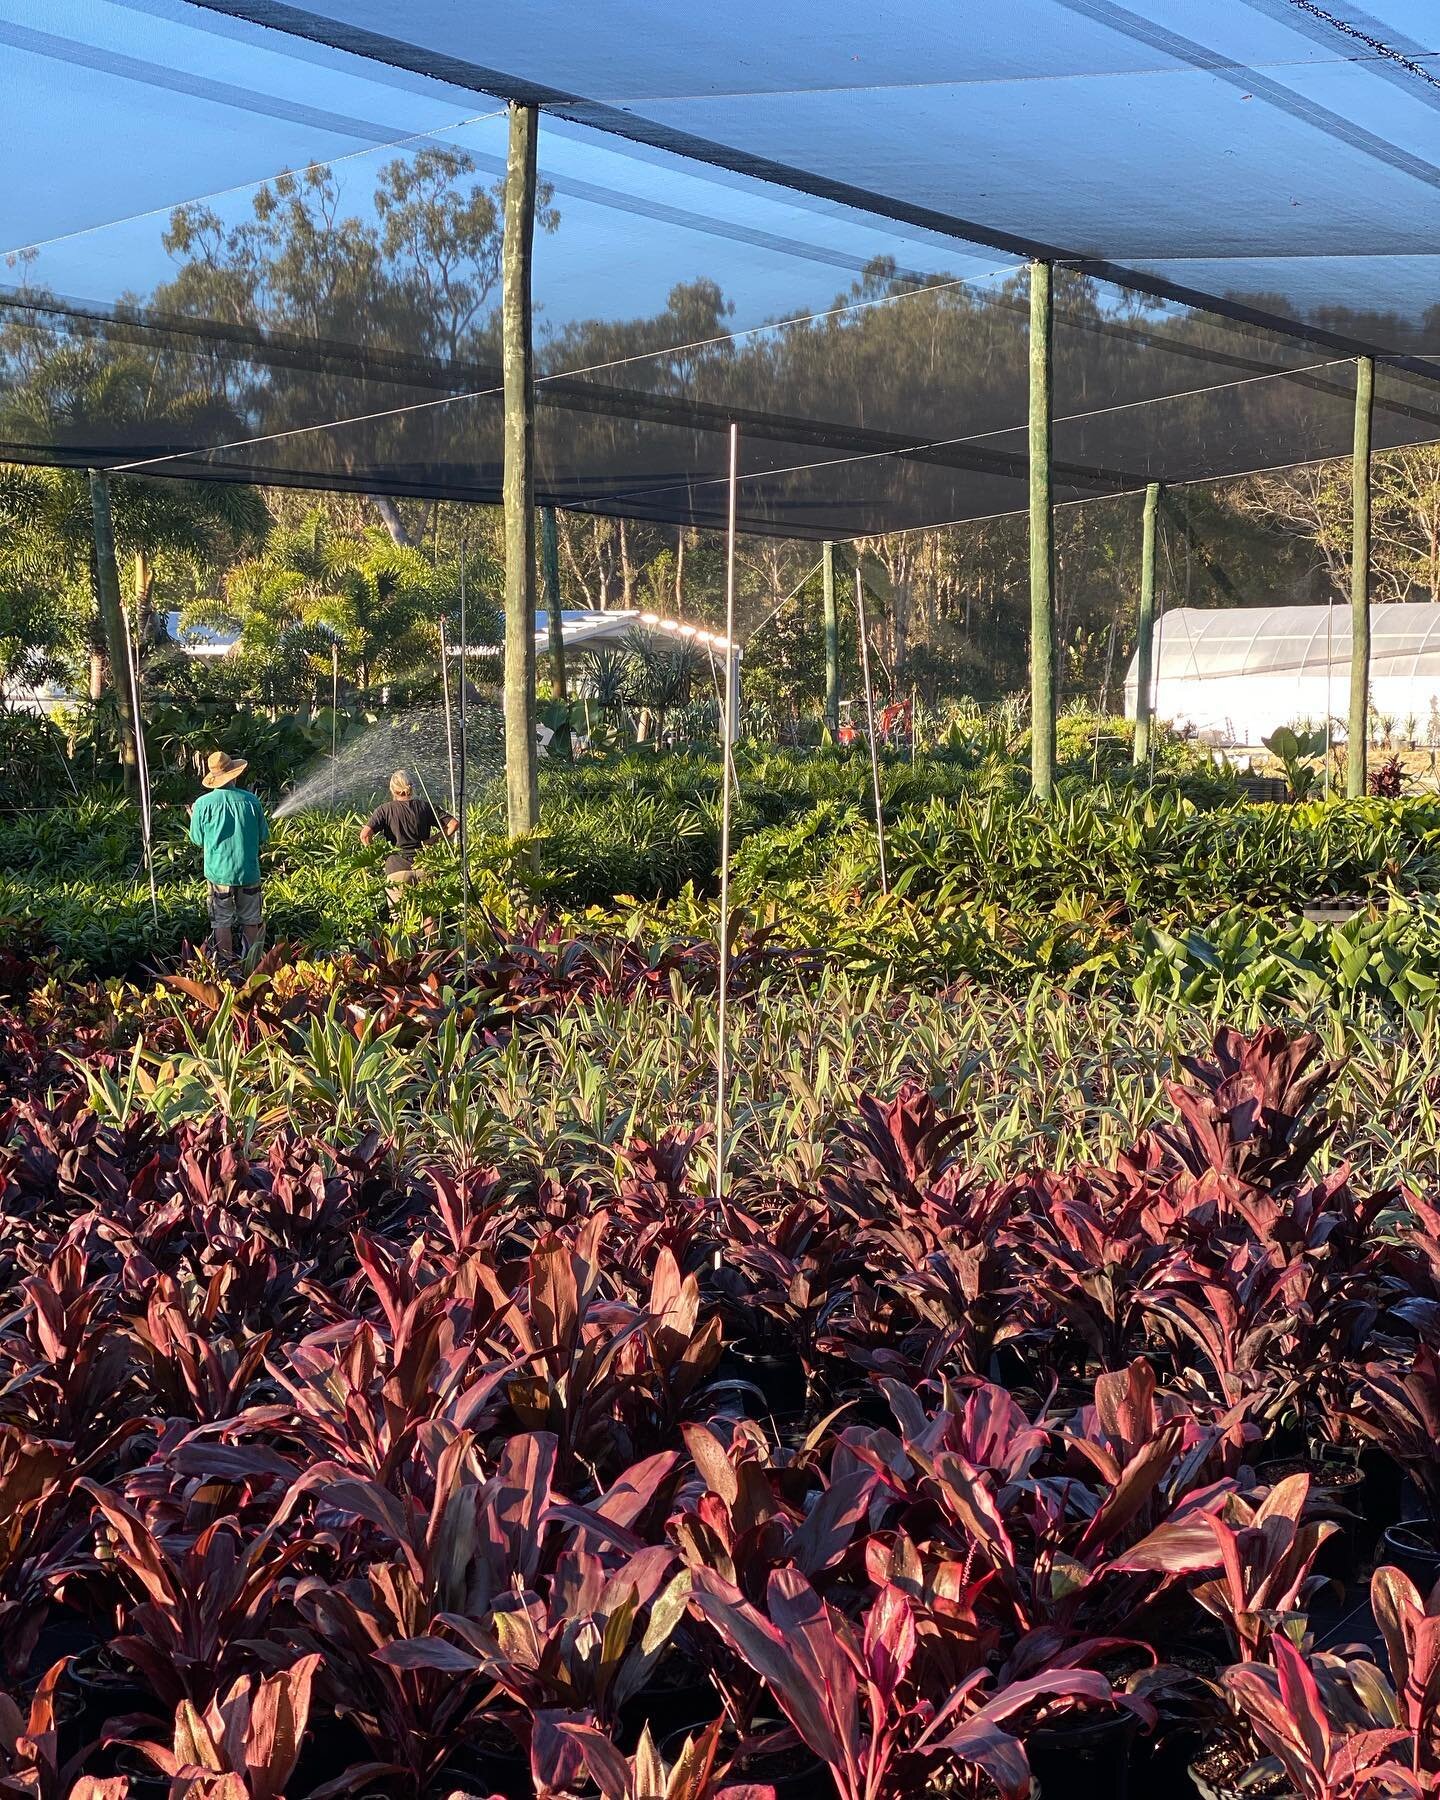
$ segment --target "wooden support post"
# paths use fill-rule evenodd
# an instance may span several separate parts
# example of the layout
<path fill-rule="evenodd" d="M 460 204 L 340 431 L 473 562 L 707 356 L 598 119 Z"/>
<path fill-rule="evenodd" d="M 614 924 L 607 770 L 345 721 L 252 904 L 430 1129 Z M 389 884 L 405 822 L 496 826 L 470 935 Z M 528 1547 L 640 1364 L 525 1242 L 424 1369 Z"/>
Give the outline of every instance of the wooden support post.
<path fill-rule="evenodd" d="M 1052 274 L 1050 264 L 1037 260 L 1030 265 L 1029 406 L 1029 560 L 1031 605 L 1031 739 L 1032 791 L 1041 799 L 1050 799 L 1054 781 L 1056 700 L 1053 590 L 1054 558 L 1051 466 Z"/>
<path fill-rule="evenodd" d="M 504 450 L 505 624 L 504 695 L 508 832 L 513 836 L 528 833 L 538 825 L 539 807 L 535 722 L 535 630 L 534 415 L 532 319 L 532 253 L 536 190 L 537 108 L 511 102 L 502 253 L 502 354 L 504 397 Z"/>
<path fill-rule="evenodd" d="M 835 546 L 827 540 L 822 547 L 822 571 L 825 651 L 825 708 L 827 725 L 833 740 L 839 731 L 841 693 L 839 655 L 839 619 L 835 588 Z"/>
<path fill-rule="evenodd" d="M 563 701 L 568 700 L 568 685 L 563 630 L 557 522 L 554 507 L 544 507 L 541 512 L 541 564 L 547 614 L 548 640 L 552 680 L 556 697 Z"/>
<path fill-rule="evenodd" d="M 1353 798 L 1364 797 L 1367 787 L 1370 667 L 1371 455 L 1374 376 L 1373 357 L 1357 357 L 1352 485 L 1352 553 L 1351 586 L 1352 640 L 1347 757 L 1347 796 Z"/>
<path fill-rule="evenodd" d="M 102 470 L 89 471 L 91 502 L 96 596 L 112 686 L 118 709 L 121 767 L 126 788 L 132 790 L 138 786 L 138 763 L 135 724 L 136 698 L 132 677 L 118 575 L 108 475 Z"/>
<path fill-rule="evenodd" d="M 1161 491 L 1160 483 L 1149 483 L 1145 490 L 1143 515 L 1141 576 L 1137 625 L 1135 730 L 1133 744 L 1133 761 L 1136 768 L 1148 765 L 1151 746 L 1155 599 L 1156 540 Z"/>

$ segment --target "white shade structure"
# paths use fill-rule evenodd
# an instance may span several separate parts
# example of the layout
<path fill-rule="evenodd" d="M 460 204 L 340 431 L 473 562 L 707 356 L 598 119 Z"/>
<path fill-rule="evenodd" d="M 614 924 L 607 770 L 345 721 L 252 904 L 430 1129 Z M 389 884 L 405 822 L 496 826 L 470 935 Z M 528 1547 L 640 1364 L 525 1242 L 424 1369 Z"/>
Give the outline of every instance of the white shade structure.
<path fill-rule="evenodd" d="M 561 611 L 561 633 L 566 651 L 621 647 L 637 633 L 673 638 L 678 645 L 688 645 L 698 653 L 724 659 L 731 649 L 724 634 L 636 609 Z M 549 653 L 548 612 L 536 611 L 535 647 L 538 656 Z M 499 645 L 474 645 L 469 653 L 473 657 L 494 657 L 499 655 Z M 448 648 L 452 656 L 462 655 L 461 646 L 452 644 Z"/>
<path fill-rule="evenodd" d="M 1156 719 L 1193 731 L 1216 744 L 1256 746 L 1280 725 L 1331 720 L 1333 735 L 1343 737 L 1347 709 L 1351 637 L 1348 605 L 1218 609 L 1179 608 L 1166 612 L 1155 627 L 1153 708 Z M 1372 607 L 1371 703 L 1376 712 L 1402 722 L 1413 717 L 1424 736 L 1433 705 L 1440 710 L 1440 603 L 1379 604 Z M 1125 713 L 1133 719 L 1136 708 L 1136 664 L 1132 657 L 1125 684 Z"/>
<path fill-rule="evenodd" d="M 723 656 L 729 647 L 724 634 L 710 631 L 691 624 L 636 609 L 602 611 L 564 610 L 560 614 L 563 640 L 567 650 L 621 645 L 636 632 L 673 637 L 680 644 L 687 644 L 699 651 L 707 650 Z M 536 652 L 544 652 L 548 646 L 548 613 L 541 611 L 536 614 Z"/>

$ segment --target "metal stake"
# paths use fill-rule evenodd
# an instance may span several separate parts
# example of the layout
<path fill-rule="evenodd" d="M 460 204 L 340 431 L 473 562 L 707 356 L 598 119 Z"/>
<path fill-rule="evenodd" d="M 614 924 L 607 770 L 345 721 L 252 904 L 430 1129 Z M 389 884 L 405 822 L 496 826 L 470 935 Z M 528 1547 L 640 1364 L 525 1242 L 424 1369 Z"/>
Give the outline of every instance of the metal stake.
<path fill-rule="evenodd" d="M 147 751 L 141 714 L 138 651 L 131 632 L 128 614 L 122 606 L 121 615 L 127 663 L 126 673 L 130 684 L 139 788 L 143 850 L 152 908 L 152 921 L 158 932 L 158 901 L 154 865 L 150 783 Z"/>
<path fill-rule="evenodd" d="M 443 613 L 439 622 L 442 684 L 451 808 L 451 814 L 458 818 L 456 784 L 455 750 L 450 688 L 448 677 L 448 648 L 445 622 Z"/>
<path fill-rule="evenodd" d="M 886 857 L 884 824 L 878 761 L 875 720 L 868 648 L 868 634 L 865 609 L 863 578 L 857 564 L 856 573 L 856 597 L 861 654 L 862 676 L 865 691 L 870 757 L 874 798 L 880 878 L 882 895 L 888 895 L 889 890 Z"/>
<path fill-rule="evenodd" d="M 338 748 L 338 693 L 339 649 L 337 640 L 332 639 L 332 737 L 330 795 L 330 811 L 335 811 L 336 795 L 336 764 Z"/>
<path fill-rule="evenodd" d="M 1029 566 L 1031 605 L 1031 736 L 1032 790 L 1039 799 L 1048 800 L 1053 792 L 1055 749 L 1055 708 L 1054 535 L 1051 468 L 1052 270 L 1048 263 L 1037 260 L 1030 265 L 1031 311 L 1029 346 Z"/>
<path fill-rule="evenodd" d="M 469 948 L 470 872 L 468 853 L 467 790 L 468 751 L 467 705 L 469 640 L 468 635 L 467 587 L 467 537 L 462 535 L 460 551 L 460 593 L 461 665 L 458 716 L 458 732 L 459 768 L 457 794 L 459 827 L 458 832 L 462 903 L 462 956 L 468 976 Z"/>
<path fill-rule="evenodd" d="M 735 663 L 735 596 L 739 439 L 738 426 L 731 423 L 730 438 L 726 586 L 726 676 L 723 698 L 722 733 L 722 826 L 720 856 L 720 900 L 719 905 L 715 1155 L 716 1164 L 715 1187 L 716 1201 L 724 1201 L 726 1180 L 727 1082 L 727 1009 L 729 966 L 730 900 L 729 871 L 737 691 Z"/>

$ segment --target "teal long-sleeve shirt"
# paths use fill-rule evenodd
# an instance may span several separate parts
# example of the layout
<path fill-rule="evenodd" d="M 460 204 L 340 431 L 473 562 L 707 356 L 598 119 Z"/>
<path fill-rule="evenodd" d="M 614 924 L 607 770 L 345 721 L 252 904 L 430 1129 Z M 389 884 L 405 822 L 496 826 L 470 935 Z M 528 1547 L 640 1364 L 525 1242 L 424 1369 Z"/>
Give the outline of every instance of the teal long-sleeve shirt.
<path fill-rule="evenodd" d="M 225 787 L 206 791 L 196 801 L 191 809 L 190 842 L 203 849 L 205 880 L 216 886 L 254 886 L 260 883 L 259 851 L 270 835 L 262 803 L 254 793 L 243 788 Z"/>

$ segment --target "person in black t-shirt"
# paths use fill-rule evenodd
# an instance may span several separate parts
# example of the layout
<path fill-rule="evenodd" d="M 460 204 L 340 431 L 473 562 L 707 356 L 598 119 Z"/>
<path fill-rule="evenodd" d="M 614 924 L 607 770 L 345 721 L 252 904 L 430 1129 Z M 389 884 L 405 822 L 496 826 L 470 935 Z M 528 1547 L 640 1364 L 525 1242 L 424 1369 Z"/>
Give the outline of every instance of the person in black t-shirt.
<path fill-rule="evenodd" d="M 386 858 L 387 896 L 392 913 L 400 904 L 407 886 L 421 878 L 422 872 L 414 868 L 415 855 L 439 829 L 452 839 L 458 830 L 458 819 L 447 813 L 437 813 L 428 800 L 415 797 L 409 775 L 400 769 L 390 777 L 389 788 L 391 799 L 377 808 L 361 828 L 360 843 L 365 848 L 378 836 L 393 845 L 393 853 Z"/>

